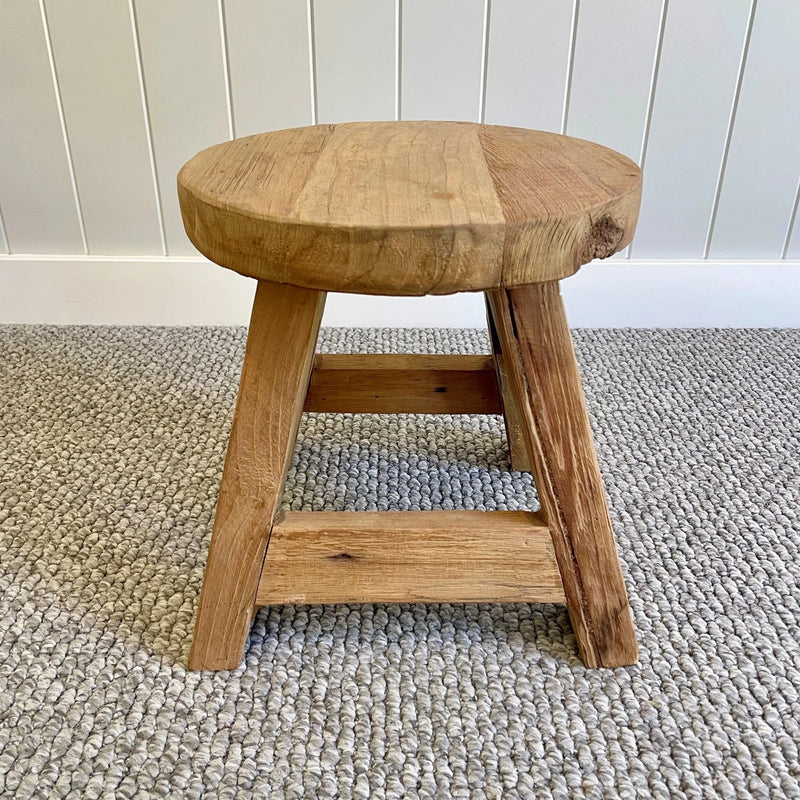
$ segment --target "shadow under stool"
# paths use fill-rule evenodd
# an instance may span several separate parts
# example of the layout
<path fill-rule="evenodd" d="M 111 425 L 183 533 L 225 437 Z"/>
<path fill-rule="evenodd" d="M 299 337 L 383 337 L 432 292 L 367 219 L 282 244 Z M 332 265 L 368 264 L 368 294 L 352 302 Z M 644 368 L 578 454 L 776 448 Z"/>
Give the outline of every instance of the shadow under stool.
<path fill-rule="evenodd" d="M 213 262 L 258 280 L 238 395 L 189 662 L 190 669 L 230 669 L 239 666 L 256 608 L 269 604 L 357 602 L 566 602 L 582 658 L 588 667 L 630 665 L 638 659 L 636 640 L 559 284 L 586 262 L 613 254 L 632 241 L 641 195 L 641 171 L 630 159 L 595 143 L 546 132 L 469 123 L 408 121 L 320 125 L 249 136 L 211 147 L 192 158 L 178 174 L 178 190 L 184 223 L 191 242 Z M 379 413 L 503 413 L 515 469 L 532 469 L 542 506 L 541 513 L 461 511 L 277 513 L 302 411 Z M 315 346 L 327 292 L 412 296 L 484 291 L 493 355 L 317 355 Z"/>

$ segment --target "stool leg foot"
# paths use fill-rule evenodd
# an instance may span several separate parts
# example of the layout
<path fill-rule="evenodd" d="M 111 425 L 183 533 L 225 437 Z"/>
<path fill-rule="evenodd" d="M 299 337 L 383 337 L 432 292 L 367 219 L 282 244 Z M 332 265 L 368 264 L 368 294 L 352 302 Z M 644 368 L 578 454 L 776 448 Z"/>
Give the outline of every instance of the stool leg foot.
<path fill-rule="evenodd" d="M 513 392 L 511 388 L 507 362 L 504 356 L 497 330 L 497 325 L 493 317 L 491 304 L 487 294 L 486 299 L 487 320 L 500 402 L 504 419 L 510 455 L 511 466 L 513 470 L 522 471 L 532 471 L 533 466 L 523 430 L 522 417 Z"/>
<path fill-rule="evenodd" d="M 550 531 L 571 618 L 581 656 L 588 667 L 614 667 L 636 663 L 638 651 L 629 605 L 609 516 L 572 342 L 557 281 L 489 292 L 487 296 L 506 367 L 509 386 L 519 409 L 523 432 L 532 458 L 537 489 Z"/>
<path fill-rule="evenodd" d="M 326 293 L 259 281 L 253 308 L 235 413 L 229 442 L 189 662 L 190 670 L 233 669 L 241 662 L 255 604 L 256 593 L 275 511 L 281 499 L 285 475 L 290 463 L 309 380 L 315 346 Z"/>

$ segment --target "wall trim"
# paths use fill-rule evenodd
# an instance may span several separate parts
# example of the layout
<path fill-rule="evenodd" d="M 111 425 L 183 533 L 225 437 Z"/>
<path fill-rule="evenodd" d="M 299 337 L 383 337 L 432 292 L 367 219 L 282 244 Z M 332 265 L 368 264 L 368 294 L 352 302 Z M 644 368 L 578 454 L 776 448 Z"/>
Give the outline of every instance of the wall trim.
<path fill-rule="evenodd" d="M 200 256 L 113 256 L 0 254 L 0 323 L 51 324 L 180 325 L 243 325 L 248 320 L 255 282 L 218 267 Z M 575 327 L 800 327 L 800 260 L 615 259 L 589 264 L 561 284 L 570 320 Z M 350 295 L 330 295 L 323 324 L 335 326 L 468 327 L 484 325 L 484 309 L 480 293 L 440 297 L 414 298 L 368 298 Z"/>

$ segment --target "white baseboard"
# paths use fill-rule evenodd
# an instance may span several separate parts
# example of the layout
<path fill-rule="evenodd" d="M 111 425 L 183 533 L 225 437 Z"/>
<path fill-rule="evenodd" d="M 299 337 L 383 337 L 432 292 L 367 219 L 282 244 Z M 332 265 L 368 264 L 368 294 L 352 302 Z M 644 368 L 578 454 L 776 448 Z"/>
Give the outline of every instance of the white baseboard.
<path fill-rule="evenodd" d="M 0 323 L 155 325 L 247 325 L 255 283 L 198 257 L 0 255 Z M 561 285 L 571 324 L 576 327 L 800 327 L 800 260 L 614 260 L 591 263 Z M 349 295 L 329 295 L 323 324 L 332 326 L 479 327 L 486 323 L 481 293 L 403 299 Z"/>

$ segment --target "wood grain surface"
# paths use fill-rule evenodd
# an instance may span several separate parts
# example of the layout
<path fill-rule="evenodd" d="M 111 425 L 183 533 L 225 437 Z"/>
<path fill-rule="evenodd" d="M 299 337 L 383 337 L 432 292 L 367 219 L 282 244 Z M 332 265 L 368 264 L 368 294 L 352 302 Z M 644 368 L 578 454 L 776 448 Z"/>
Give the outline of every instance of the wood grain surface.
<path fill-rule="evenodd" d="M 487 295 L 486 300 L 487 324 L 492 351 L 492 356 L 501 410 L 504 420 L 512 469 L 519 471 L 532 471 L 533 467 L 526 436 L 523 430 L 523 421 L 511 383 L 508 364 L 503 354 L 502 348 L 493 316 L 491 304 Z"/>
<path fill-rule="evenodd" d="M 275 509 L 281 497 L 285 474 L 292 456 L 325 299 L 324 293 L 259 281 L 255 297 L 238 396 L 226 458 L 188 668 L 193 669 L 233 669 L 240 663 L 249 629 L 264 556 Z"/>
<path fill-rule="evenodd" d="M 548 529 L 540 515 L 527 512 L 434 511 L 408 512 L 289 512 L 273 526 L 257 597 L 257 604 L 360 602 L 468 602 L 491 601 L 564 602 L 564 595 Z"/>
<path fill-rule="evenodd" d="M 487 414 L 501 413 L 492 356 L 470 355 L 398 354 L 332 354 L 316 356 L 304 410 L 311 412 L 356 413 Z"/>
<path fill-rule="evenodd" d="M 560 135 L 524 129 L 462 122 L 407 121 L 350 123 L 282 130 L 239 139 L 204 150 L 189 161 L 178 174 L 178 190 L 186 232 L 197 248 L 217 264 L 254 277 L 328 291 L 406 295 L 443 294 L 554 280 L 568 276 L 590 259 L 606 257 L 626 246 L 633 236 L 641 191 L 641 171 L 631 160 L 600 145 Z"/>
<path fill-rule="evenodd" d="M 635 663 L 639 655 L 631 615 L 594 446 L 572 342 L 557 283 L 553 282 L 488 293 L 492 313 L 534 467 L 535 480 L 546 521 L 550 529 L 573 627 L 584 663 L 590 667 L 614 667 Z"/>

